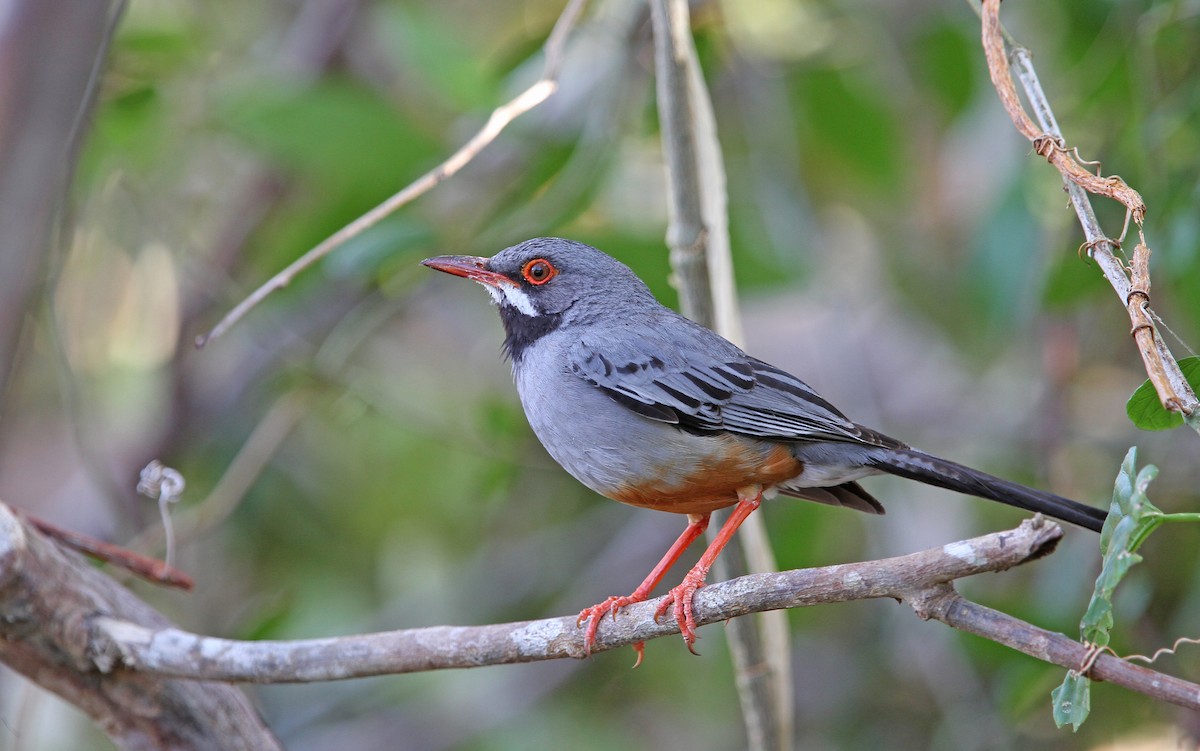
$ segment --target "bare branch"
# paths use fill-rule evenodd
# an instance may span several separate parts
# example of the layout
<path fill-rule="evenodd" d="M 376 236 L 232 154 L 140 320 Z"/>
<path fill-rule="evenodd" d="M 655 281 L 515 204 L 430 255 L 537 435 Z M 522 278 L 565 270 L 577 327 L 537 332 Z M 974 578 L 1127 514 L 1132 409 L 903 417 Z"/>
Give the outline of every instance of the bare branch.
<path fill-rule="evenodd" d="M 404 188 L 335 233 L 282 270 L 248 296 L 221 319 L 207 335 L 198 336 L 195 343 L 198 348 L 219 337 L 273 292 L 286 287 L 302 272 L 332 252 L 408 203 L 427 192 L 466 166 L 516 118 L 541 104 L 557 90 L 557 81 L 566 39 L 581 13 L 586 0 L 570 0 L 545 43 L 545 62 L 542 77 L 510 101 L 496 108 L 482 128 L 457 151 L 440 164 Z"/>
<path fill-rule="evenodd" d="M 191 679 L 263 683 L 311 682 L 444 669 L 584 657 L 581 631 L 574 615 L 550 619 L 470 627 L 444 626 L 312 640 L 245 642 L 203 636 L 168 627 L 153 627 L 102 615 L 91 622 L 91 654 L 104 667 L 121 664 L 137 672 Z M 706 625 L 761 611 L 885 597 L 908 603 L 922 619 L 933 619 L 1067 669 L 1078 669 L 1090 656 L 1082 643 L 961 598 L 951 585 L 952 580 L 980 573 L 1002 571 L 1050 554 L 1063 534 L 1060 526 L 1037 516 L 1012 529 L 888 559 L 748 576 L 707 586 L 696 594 L 697 623 Z M 1200 710 L 1200 685 L 1166 675 L 1107 654 L 1094 661 L 1088 674 L 1153 698 Z M 614 620 L 604 620 L 592 653 L 679 633 L 672 617 L 653 621 L 657 600 L 629 606 Z"/>
<path fill-rule="evenodd" d="M 1004 645 L 1040 660 L 1071 669 L 1080 669 L 1090 658 L 1088 647 L 1061 634 L 1047 631 L 1009 615 L 964 599 L 947 584 L 929 591 L 923 600 L 911 603 L 920 617 L 940 621 L 954 628 L 969 632 Z M 1091 679 L 1110 682 L 1154 698 L 1194 710 L 1200 709 L 1200 685 L 1151 670 L 1109 654 L 1101 654 L 1086 673 Z"/>
<path fill-rule="evenodd" d="M 202 636 L 171 628 L 152 628 L 102 616 L 92 623 L 95 653 L 139 671 L 184 678 L 265 683 L 322 681 L 411 672 L 583 657 L 582 633 L 574 615 L 544 620 L 470 627 L 443 626 L 335 638 L 278 642 L 243 642 Z M 1062 535 L 1061 527 L 1038 516 L 1015 528 L 895 558 L 776 573 L 751 575 L 705 587 L 695 596 L 697 622 L 705 625 L 760 611 L 873 598 L 892 598 L 909 603 L 922 619 L 934 619 L 1062 667 L 1079 668 L 1088 654 L 1084 644 L 962 599 L 949 584 L 955 579 L 983 572 L 1000 572 L 1051 553 Z M 1090 676 L 1193 709 L 1200 709 L 1200 686 L 1104 654 L 1092 666 Z M 604 620 L 593 653 L 679 633 L 671 616 L 654 622 L 655 600 L 624 609 L 615 620 Z"/>
<path fill-rule="evenodd" d="M 575 615 L 536 621 L 469 627 L 444 626 L 333 638 L 279 642 L 242 642 L 203 636 L 179 630 L 115 582 L 28 527 L 0 503 L 0 611 L 10 615 L 0 622 L 0 660 L 86 710 L 114 739 L 128 748 L 276 748 L 276 744 L 240 693 L 215 681 L 270 683 L 306 682 L 585 656 Z M 755 612 L 871 598 L 892 598 L 909 603 L 922 618 L 935 619 L 1063 667 L 1078 668 L 1088 656 L 1085 645 L 960 598 L 948 583 L 977 573 L 1002 571 L 1051 553 L 1063 533 L 1060 527 L 1037 516 L 1013 529 L 889 559 L 743 577 L 702 588 L 695 599 L 698 624 L 711 624 Z M 1090 675 L 1187 708 L 1200 709 L 1200 686 L 1103 654 L 1090 669 Z M 632 606 L 601 627 L 593 653 L 679 633 L 673 618 L 653 621 L 657 600 Z"/>
<path fill-rule="evenodd" d="M 183 678 L 264 683 L 317 681 L 585 656 L 581 631 L 575 615 L 543 620 L 479 626 L 444 626 L 311 640 L 245 642 L 202 636 L 171 628 L 152 628 L 104 616 L 94 621 L 94 652 L 136 670 Z M 697 622 L 702 626 L 761 611 L 874 598 L 914 599 L 922 592 L 958 578 L 985 572 L 1003 571 L 1051 552 L 1063 534 L 1060 527 L 1037 516 L 1016 528 L 899 557 L 809 569 L 751 575 L 701 588 L 695 598 Z M 630 645 L 636 642 L 679 633 L 671 616 L 653 621 L 657 600 L 628 606 L 614 620 L 604 619 L 592 653 Z"/>

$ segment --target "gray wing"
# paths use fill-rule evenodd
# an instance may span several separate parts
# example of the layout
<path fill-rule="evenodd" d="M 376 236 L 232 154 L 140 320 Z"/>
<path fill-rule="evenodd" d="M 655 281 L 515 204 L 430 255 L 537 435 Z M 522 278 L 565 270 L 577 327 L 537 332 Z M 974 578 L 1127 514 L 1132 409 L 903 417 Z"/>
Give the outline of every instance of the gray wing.
<path fill-rule="evenodd" d="M 657 332 L 647 331 L 644 337 L 623 337 L 620 344 L 581 340 L 571 348 L 570 367 L 574 373 L 626 407 L 650 419 L 679 425 L 683 429 L 699 432 L 727 431 L 755 437 L 787 441 L 831 441 L 890 446 L 894 441 L 855 424 L 801 380 L 773 366 L 749 356 L 725 340 L 697 327 L 705 335 L 693 337 L 698 346 L 681 348 L 677 337 L 671 342 Z"/>

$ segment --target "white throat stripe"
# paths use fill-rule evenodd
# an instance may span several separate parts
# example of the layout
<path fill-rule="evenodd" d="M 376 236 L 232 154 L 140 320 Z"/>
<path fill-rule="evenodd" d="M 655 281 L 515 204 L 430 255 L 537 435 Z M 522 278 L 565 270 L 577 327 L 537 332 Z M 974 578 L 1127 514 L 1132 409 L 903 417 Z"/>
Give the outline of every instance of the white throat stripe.
<path fill-rule="evenodd" d="M 506 285 L 499 287 L 483 284 L 497 305 L 507 305 L 516 309 L 523 314 L 530 317 L 537 317 L 539 314 L 528 295 L 525 291 L 517 287 Z"/>

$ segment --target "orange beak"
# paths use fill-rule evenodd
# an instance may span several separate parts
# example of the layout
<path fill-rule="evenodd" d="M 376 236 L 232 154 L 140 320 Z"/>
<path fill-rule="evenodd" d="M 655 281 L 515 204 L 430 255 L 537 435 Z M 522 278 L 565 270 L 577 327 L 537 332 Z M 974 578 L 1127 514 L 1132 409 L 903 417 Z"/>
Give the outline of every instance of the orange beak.
<path fill-rule="evenodd" d="M 490 259 L 481 257 L 444 255 L 426 259 L 421 261 L 422 265 L 450 274 L 468 279 L 497 288 L 503 285 L 518 286 L 514 281 L 503 275 L 488 269 L 486 265 Z"/>

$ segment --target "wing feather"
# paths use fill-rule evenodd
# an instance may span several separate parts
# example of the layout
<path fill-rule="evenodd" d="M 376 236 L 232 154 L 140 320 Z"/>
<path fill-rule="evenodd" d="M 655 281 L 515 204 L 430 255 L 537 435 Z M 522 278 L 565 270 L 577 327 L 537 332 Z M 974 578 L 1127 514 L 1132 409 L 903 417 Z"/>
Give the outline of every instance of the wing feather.
<path fill-rule="evenodd" d="M 748 356 L 726 340 L 711 336 L 696 338 L 709 350 L 679 348 L 678 341 L 661 341 L 661 333 L 649 328 L 644 338 L 624 337 L 621 345 L 602 347 L 587 341 L 580 341 L 571 349 L 571 371 L 624 406 L 648 418 L 674 424 L 691 431 L 705 432 L 726 431 L 762 438 L 790 441 L 831 441 L 885 445 L 892 440 L 854 424 L 800 379 L 768 364 Z"/>

